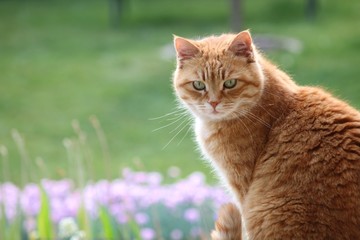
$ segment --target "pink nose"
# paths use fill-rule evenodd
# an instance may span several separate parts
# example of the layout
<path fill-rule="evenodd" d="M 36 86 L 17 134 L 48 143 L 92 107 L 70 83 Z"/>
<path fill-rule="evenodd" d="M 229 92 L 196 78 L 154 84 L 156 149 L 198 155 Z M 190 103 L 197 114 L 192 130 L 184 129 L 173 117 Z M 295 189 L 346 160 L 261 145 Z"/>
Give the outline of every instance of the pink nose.
<path fill-rule="evenodd" d="M 209 101 L 209 103 L 213 108 L 214 110 L 220 102 L 218 101 Z"/>

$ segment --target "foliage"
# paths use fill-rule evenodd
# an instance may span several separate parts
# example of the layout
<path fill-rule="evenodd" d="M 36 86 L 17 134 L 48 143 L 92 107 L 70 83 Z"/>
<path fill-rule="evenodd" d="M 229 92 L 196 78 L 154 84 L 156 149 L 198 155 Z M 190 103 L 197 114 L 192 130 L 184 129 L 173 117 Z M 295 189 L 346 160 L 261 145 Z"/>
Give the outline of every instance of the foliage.
<path fill-rule="evenodd" d="M 77 188 L 72 180 L 65 179 L 56 181 L 47 179 L 43 179 L 41 187 L 35 184 L 28 184 L 22 189 L 11 183 L 0 184 L 0 205 L 6 210 L 0 220 L 8 222 L 9 226 L 17 228 L 17 232 L 12 239 L 27 239 L 61 239 L 65 240 L 72 239 L 206 239 L 212 228 L 215 217 L 215 211 L 222 203 L 229 201 L 229 197 L 218 187 L 206 185 L 203 173 L 196 172 L 183 179 L 179 179 L 175 175 L 169 176 L 173 182 L 167 184 L 163 183 L 163 176 L 156 172 L 134 172 L 126 168 L 123 173 L 123 177 L 112 181 L 102 180 L 94 183 L 89 182 L 82 188 Z M 21 237 L 21 227 L 25 226 L 25 235 Z M 24 222 L 15 221 L 21 215 Z M 80 222 L 85 222 L 91 226 L 86 230 L 86 226 Z M 86 212 L 86 220 L 79 216 Z M 57 232 L 53 231 L 52 225 L 56 226 Z M 5 228 L 5 235 L 8 231 L 12 228 Z"/>
<path fill-rule="evenodd" d="M 39 199 L 41 208 L 40 206 L 39 212 L 37 218 L 37 229 L 38 237 L 41 239 L 54 239 L 55 237 L 53 230 L 50 213 L 51 215 L 49 200 L 45 191 L 41 186 L 40 188 L 40 199 Z"/>
<path fill-rule="evenodd" d="M 0 122 L 0 144 L 7 146 L 10 159 L 6 178 L 23 185 L 27 181 L 37 182 L 44 176 L 60 179 L 73 176 L 66 163 L 67 156 L 61 146 L 64 136 L 72 136 L 72 130 L 68 123 L 75 119 L 82 123 L 89 142 L 87 175 L 91 179 L 118 178 L 120 169 L 126 166 L 137 168 L 140 161 L 143 169 L 165 172 L 171 165 L 178 165 L 186 175 L 195 170 L 204 171 L 211 178 L 208 170 L 200 161 L 189 133 L 178 147 L 186 131 L 181 132 L 167 148 L 161 150 L 178 131 L 170 132 L 177 127 L 177 123 L 156 132 L 151 131 L 166 124 L 170 121 L 149 121 L 148 119 L 172 112 L 176 105 L 169 80 L 174 66 L 174 57 L 171 53 L 173 33 L 186 37 L 195 37 L 229 31 L 229 1 L 207 0 L 175 0 L 129 1 L 118 29 L 109 27 L 107 1 L 88 0 L 68 1 L 33 1 L 0 1 L 0 69 L 1 73 L 0 108 L 2 115 Z M 360 36 L 358 31 L 360 2 L 356 0 L 349 0 L 345 3 L 338 1 L 319 1 L 318 17 L 312 21 L 307 20 L 304 13 L 306 1 L 300 0 L 289 1 L 285 0 L 263 1 L 244 1 L 244 28 L 250 28 L 254 36 L 266 34 L 291 37 L 299 40 L 303 46 L 303 51 L 296 53 L 275 50 L 265 53 L 294 77 L 301 84 L 321 85 L 358 107 L 360 102 L 358 77 L 360 73 L 359 62 Z M 102 152 L 87 120 L 93 114 L 99 117 L 107 134 L 111 158 L 110 166 L 106 169 L 103 163 L 93 159 L 102 159 Z M 12 128 L 17 128 L 24 136 L 33 175 L 22 180 L 18 171 L 21 167 L 21 157 L 11 139 Z M 38 162 L 45 162 L 46 171 L 34 166 Z"/>

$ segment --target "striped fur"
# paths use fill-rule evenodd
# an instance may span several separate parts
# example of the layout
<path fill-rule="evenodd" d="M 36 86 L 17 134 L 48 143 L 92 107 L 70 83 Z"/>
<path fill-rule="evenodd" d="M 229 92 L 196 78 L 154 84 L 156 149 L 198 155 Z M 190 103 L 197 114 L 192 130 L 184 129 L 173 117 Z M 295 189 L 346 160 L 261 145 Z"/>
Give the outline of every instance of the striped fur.
<path fill-rule="evenodd" d="M 250 33 L 246 30 L 236 35 L 230 34 L 205 38 L 201 40 L 192 40 L 175 37 L 175 46 L 178 56 L 178 63 L 174 75 L 174 89 L 180 101 L 194 116 L 196 138 L 204 156 L 212 165 L 222 181 L 233 195 L 236 205 L 226 205 L 221 210 L 212 235 L 212 239 L 240 239 L 243 226 L 249 239 L 360 239 L 360 113 L 346 103 L 335 98 L 320 88 L 298 86 L 283 72 L 263 57 L 252 43 Z M 193 81 L 201 81 L 207 87 L 201 91 L 194 89 Z M 224 88 L 224 82 L 231 79 L 236 79 L 237 83 L 233 88 Z"/>

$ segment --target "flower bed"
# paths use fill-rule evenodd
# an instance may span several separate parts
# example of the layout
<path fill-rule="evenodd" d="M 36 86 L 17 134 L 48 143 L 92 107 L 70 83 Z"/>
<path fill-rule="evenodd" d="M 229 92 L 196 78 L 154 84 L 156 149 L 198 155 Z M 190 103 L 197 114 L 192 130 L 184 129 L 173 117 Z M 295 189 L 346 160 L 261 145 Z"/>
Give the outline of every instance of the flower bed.
<path fill-rule="evenodd" d="M 76 187 L 73 181 L 66 179 L 57 181 L 44 179 L 40 185 L 29 183 L 22 190 L 11 183 L 4 183 L 0 185 L 0 202 L 2 207 L 1 216 L 1 239 L 42 239 L 169 239 L 207 239 L 213 226 L 216 210 L 223 203 L 230 199 L 220 187 L 210 186 L 205 183 L 205 178 L 202 173 L 196 172 L 183 179 L 179 179 L 169 184 L 164 184 L 162 175 L 156 172 L 134 172 L 129 169 L 124 169 L 122 178 L 110 181 L 104 180 L 92 183 L 91 182 L 82 187 Z"/>

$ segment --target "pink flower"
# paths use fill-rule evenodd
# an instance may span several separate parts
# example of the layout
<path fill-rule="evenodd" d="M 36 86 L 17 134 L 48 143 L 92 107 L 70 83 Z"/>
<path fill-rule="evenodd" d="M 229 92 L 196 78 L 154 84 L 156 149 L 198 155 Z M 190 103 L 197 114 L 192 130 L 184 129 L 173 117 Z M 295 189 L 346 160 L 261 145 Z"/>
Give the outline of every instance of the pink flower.
<path fill-rule="evenodd" d="M 19 190 L 14 184 L 7 182 L 8 183 L 4 183 L 1 187 L 0 190 L 1 199 L 5 207 L 5 214 L 8 220 L 11 222 L 13 221 L 18 213 L 18 204 L 20 195 L 20 191 Z"/>
<path fill-rule="evenodd" d="M 189 222 L 195 222 L 199 221 L 200 217 L 200 213 L 199 213 L 198 209 L 194 208 L 191 208 L 187 209 L 184 213 L 184 218 Z"/>
<path fill-rule="evenodd" d="M 156 235 L 156 231 L 155 233 L 154 229 L 150 228 L 143 228 L 140 233 L 143 240 L 150 240 L 155 239 Z"/>
<path fill-rule="evenodd" d="M 139 225 L 143 225 L 147 223 L 149 220 L 149 216 L 147 214 L 140 212 L 138 213 L 136 213 L 134 217 L 136 221 Z"/>
<path fill-rule="evenodd" d="M 183 238 L 183 233 L 182 231 L 178 229 L 175 229 L 171 231 L 170 236 L 172 240 L 178 240 Z"/>
<path fill-rule="evenodd" d="M 29 184 L 27 185 L 26 185 L 22 192 L 20 201 L 22 209 L 26 216 L 36 216 L 40 208 L 40 192 L 39 187 L 35 184 Z"/>

